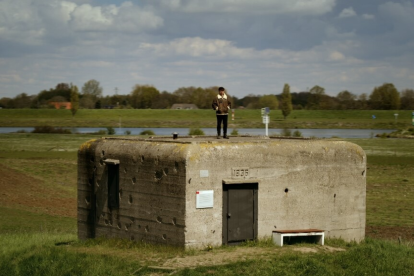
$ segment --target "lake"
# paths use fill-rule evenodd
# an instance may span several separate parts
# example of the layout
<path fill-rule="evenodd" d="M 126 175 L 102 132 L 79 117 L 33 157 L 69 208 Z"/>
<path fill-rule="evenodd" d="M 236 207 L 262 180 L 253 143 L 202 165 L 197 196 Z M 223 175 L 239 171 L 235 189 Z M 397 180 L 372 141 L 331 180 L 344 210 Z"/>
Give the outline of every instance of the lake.
<path fill-rule="evenodd" d="M 291 129 L 292 134 L 296 130 L 300 131 L 303 137 L 332 138 L 330 137 L 351 138 L 370 138 L 375 137 L 376 134 L 389 133 L 395 130 L 383 129 Z M 189 131 L 189 128 L 114 128 L 116 135 L 125 135 L 125 131 L 129 131 L 131 135 L 138 135 L 145 130 L 152 130 L 157 135 L 171 135 L 175 132 L 182 136 L 188 135 Z M 265 135 L 265 129 L 242 128 L 238 130 L 239 135 Z M 0 133 L 11 133 L 21 131 L 30 132 L 35 128 L 31 127 L 0 127 Z M 95 133 L 101 130 L 106 131 L 106 128 L 90 128 L 83 127 L 79 128 L 68 128 L 74 133 Z M 200 128 L 204 131 L 205 135 L 209 135 L 216 136 L 216 128 Z M 268 129 L 268 135 L 278 135 L 282 133 L 284 129 Z M 232 133 L 232 128 L 228 128 L 228 134 Z"/>

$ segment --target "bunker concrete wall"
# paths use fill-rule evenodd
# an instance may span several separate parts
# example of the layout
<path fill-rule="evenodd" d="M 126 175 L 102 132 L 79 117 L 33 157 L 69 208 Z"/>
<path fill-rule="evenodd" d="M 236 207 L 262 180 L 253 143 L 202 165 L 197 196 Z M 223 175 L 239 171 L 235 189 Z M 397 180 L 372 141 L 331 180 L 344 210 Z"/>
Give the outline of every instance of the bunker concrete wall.
<path fill-rule="evenodd" d="M 131 139 L 102 139 L 86 143 L 80 148 L 78 156 L 78 234 L 81 239 L 100 236 L 118 237 L 191 247 L 209 244 L 220 245 L 223 241 L 223 183 L 258 183 L 258 238 L 270 236 L 273 230 L 316 228 L 325 229 L 326 236 L 358 241 L 363 240 L 365 232 L 366 156 L 360 146 L 342 141 L 286 139 L 266 139 L 253 138 L 224 140 L 208 139 L 149 140 Z M 119 160 L 119 186 L 120 208 L 111 211 L 107 205 L 107 165 L 104 160 Z M 196 209 L 196 191 L 214 190 L 213 208 Z M 243 170 L 249 173 L 239 174 Z"/>
<path fill-rule="evenodd" d="M 104 139 L 96 141 L 89 141 L 80 148 L 78 155 L 78 236 L 82 239 L 101 236 L 126 238 L 133 240 L 143 240 L 158 243 L 164 243 L 183 246 L 184 242 L 185 212 L 185 157 L 180 153 L 180 148 L 173 144 L 144 142 L 139 143 L 129 140 Z M 108 208 L 107 167 L 105 160 L 119 160 L 119 207 L 112 210 Z"/>
<path fill-rule="evenodd" d="M 187 175 L 188 183 L 186 197 L 186 226 L 193 231 L 186 231 L 186 246 L 199 246 L 205 244 L 221 244 L 222 224 L 223 180 L 249 183 L 258 181 L 258 237 L 270 236 L 273 230 L 282 229 L 298 229 L 317 228 L 325 230 L 326 237 L 337 237 L 349 241 L 361 241 L 365 236 L 366 182 L 366 155 L 360 147 L 351 143 L 340 141 L 314 140 L 271 140 L 266 142 L 248 143 L 217 143 L 194 146 L 189 152 Z M 197 190 L 214 190 L 214 209 L 196 209 L 194 197 Z M 248 177 L 236 176 L 235 171 L 248 169 Z M 208 177 L 200 177 L 201 170 L 208 171 Z"/>

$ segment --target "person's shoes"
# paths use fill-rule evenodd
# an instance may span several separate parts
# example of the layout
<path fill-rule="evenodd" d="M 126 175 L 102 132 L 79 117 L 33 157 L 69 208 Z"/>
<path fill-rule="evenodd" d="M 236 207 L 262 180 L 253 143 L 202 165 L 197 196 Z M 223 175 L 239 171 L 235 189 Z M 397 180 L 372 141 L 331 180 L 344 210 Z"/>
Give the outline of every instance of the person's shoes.
<path fill-rule="evenodd" d="M 217 135 L 217 139 L 220 139 L 220 137 L 221 136 Z"/>
<path fill-rule="evenodd" d="M 229 138 L 226 134 L 225 136 L 224 134 L 223 139 L 229 139 Z"/>

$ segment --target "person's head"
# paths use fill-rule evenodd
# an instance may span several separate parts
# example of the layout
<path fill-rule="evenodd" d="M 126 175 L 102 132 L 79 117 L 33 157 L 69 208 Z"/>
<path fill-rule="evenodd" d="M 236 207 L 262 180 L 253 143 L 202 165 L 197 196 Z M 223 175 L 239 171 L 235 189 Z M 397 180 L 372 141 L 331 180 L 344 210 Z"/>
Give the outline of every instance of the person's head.
<path fill-rule="evenodd" d="M 224 91 L 225 91 L 224 87 L 219 87 L 218 90 L 218 92 L 221 96 L 224 95 Z"/>

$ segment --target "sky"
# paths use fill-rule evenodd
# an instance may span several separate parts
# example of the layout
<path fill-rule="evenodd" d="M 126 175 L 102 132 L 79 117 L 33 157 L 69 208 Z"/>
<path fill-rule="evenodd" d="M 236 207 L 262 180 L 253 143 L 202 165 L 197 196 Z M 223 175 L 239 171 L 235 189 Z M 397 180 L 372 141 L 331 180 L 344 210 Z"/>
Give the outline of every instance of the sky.
<path fill-rule="evenodd" d="M 325 93 L 334 96 L 345 90 L 357 95 L 364 93 L 369 95 L 374 88 L 386 83 L 393 83 L 398 90 L 414 89 L 414 1 L 352 0 L 134 0 L 129 1 L 101 0 L 0 0 L 0 97 L 14 97 L 22 93 L 32 95 L 53 88 L 59 83 L 71 83 L 81 88 L 87 80 L 96 79 L 103 89 L 103 95 L 129 94 L 135 85 L 152 85 L 160 91 L 173 92 L 179 88 L 192 86 L 205 88 L 215 86 L 224 86 L 229 94 L 241 98 L 250 94 L 258 95 L 281 94 L 285 83 L 289 84 L 291 92 L 309 91 L 315 84 L 325 88 Z"/>

